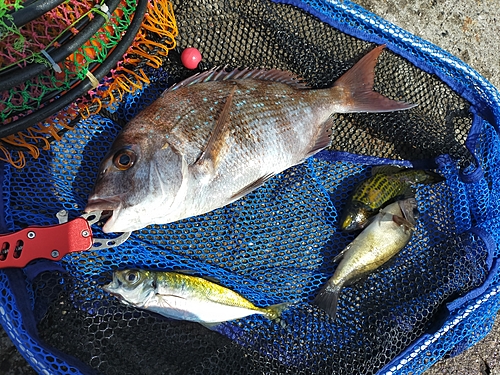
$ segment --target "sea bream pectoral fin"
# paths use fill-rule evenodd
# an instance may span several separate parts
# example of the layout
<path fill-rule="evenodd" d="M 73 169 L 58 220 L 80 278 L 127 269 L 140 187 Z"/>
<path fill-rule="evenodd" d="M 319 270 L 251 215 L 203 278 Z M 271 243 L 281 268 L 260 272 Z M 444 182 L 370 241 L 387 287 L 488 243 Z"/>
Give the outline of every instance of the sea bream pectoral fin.
<path fill-rule="evenodd" d="M 223 108 L 213 128 L 205 148 L 194 164 L 205 167 L 207 173 L 213 174 L 213 172 L 216 168 L 223 153 L 223 148 L 227 146 L 226 142 L 228 126 L 230 122 L 230 112 L 236 87 L 236 84 L 235 84 L 226 100 Z"/>
<path fill-rule="evenodd" d="M 367 54 L 349 70 L 335 82 L 332 89 L 342 91 L 343 103 L 342 108 L 336 111 L 345 113 L 352 112 L 388 112 L 411 109 L 417 105 L 404 102 L 392 100 L 374 91 L 373 90 L 374 80 L 375 74 L 374 70 L 378 58 L 385 46 L 386 45 L 380 45 Z"/>

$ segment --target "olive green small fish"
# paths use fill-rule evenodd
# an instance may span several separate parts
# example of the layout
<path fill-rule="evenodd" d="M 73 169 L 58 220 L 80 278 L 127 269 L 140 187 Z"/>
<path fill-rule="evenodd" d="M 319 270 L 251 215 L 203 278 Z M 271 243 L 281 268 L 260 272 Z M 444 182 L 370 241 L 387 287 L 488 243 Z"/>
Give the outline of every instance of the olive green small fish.
<path fill-rule="evenodd" d="M 378 210 L 385 204 L 398 197 L 413 195 L 411 189 L 411 185 L 418 184 L 433 184 L 444 180 L 442 176 L 430 171 L 411 169 L 402 169 L 398 167 L 374 167 L 372 176 L 358 185 L 346 205 L 340 219 L 341 229 L 345 231 L 352 231 L 364 228 L 369 222 L 370 218 L 377 214 Z"/>
<path fill-rule="evenodd" d="M 141 270 L 122 270 L 114 272 L 112 282 L 104 286 L 104 290 L 116 296 L 123 302 L 139 308 L 151 311 L 173 319 L 197 322 L 210 327 L 218 323 L 238 319 L 255 314 L 260 314 L 272 320 L 278 319 L 282 311 L 290 304 L 284 303 L 262 308 L 256 306 L 236 292 L 203 278 L 175 272 L 168 272 Z"/>
<path fill-rule="evenodd" d="M 315 299 L 314 303 L 324 310 L 335 319 L 339 295 L 344 286 L 351 284 L 366 275 L 374 271 L 388 261 L 406 246 L 412 236 L 418 213 L 417 204 L 414 198 L 395 202 L 380 211 L 375 218 L 334 260 L 334 262 L 341 260 L 333 275 L 321 290 Z"/>

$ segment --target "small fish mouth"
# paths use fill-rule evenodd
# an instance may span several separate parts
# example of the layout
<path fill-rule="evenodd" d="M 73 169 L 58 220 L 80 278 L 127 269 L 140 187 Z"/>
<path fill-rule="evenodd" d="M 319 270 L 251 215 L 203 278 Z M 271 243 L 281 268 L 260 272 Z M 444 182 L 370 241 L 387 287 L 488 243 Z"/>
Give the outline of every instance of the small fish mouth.
<path fill-rule="evenodd" d="M 126 301 L 122 295 L 120 293 L 113 291 L 113 286 L 112 286 L 109 284 L 102 287 L 102 289 L 110 295 L 116 298 L 121 302 L 126 302 Z"/>

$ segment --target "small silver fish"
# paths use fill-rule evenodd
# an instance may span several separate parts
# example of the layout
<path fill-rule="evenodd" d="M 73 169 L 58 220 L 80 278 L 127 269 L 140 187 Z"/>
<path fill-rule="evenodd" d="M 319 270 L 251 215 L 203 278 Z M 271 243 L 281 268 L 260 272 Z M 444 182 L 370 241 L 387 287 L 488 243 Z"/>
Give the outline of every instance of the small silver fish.
<path fill-rule="evenodd" d="M 341 260 L 333 275 L 315 298 L 314 303 L 324 310 L 332 317 L 336 317 L 338 298 L 343 287 L 374 271 L 388 261 L 407 245 L 412 235 L 418 214 L 417 205 L 415 198 L 410 198 L 405 200 L 395 202 L 380 211 L 374 219 L 340 254 L 335 257 L 334 262 Z"/>
<path fill-rule="evenodd" d="M 203 278 L 175 272 L 169 272 L 138 270 L 123 270 L 114 272 L 112 282 L 104 286 L 104 290 L 118 297 L 123 302 L 139 308 L 151 311 L 173 319 L 197 322 L 209 327 L 218 323 L 238 319 L 255 314 L 261 314 L 272 320 L 277 320 L 289 303 L 284 303 L 262 308 L 256 306 L 236 292 Z"/>
<path fill-rule="evenodd" d="M 385 112 L 410 109 L 415 105 L 389 99 L 373 91 L 374 67 L 384 46 L 379 46 L 367 54 L 329 88 L 313 90 L 291 73 L 275 70 L 238 70 L 230 72 L 211 70 L 192 77 L 165 91 L 160 97 L 125 126 L 101 164 L 97 180 L 85 211 L 113 211 L 103 228 L 104 232 L 126 232 L 140 229 L 151 224 L 163 224 L 202 214 L 224 206 L 244 196 L 260 186 L 273 176 L 305 160 L 330 144 L 329 134 L 334 124 L 331 117 L 332 113 L 363 112 Z"/>

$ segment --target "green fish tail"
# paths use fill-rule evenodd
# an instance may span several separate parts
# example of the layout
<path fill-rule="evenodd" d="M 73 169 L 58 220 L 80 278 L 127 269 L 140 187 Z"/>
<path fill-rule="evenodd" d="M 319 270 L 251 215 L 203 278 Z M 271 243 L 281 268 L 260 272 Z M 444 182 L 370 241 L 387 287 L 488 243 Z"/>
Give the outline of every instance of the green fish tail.
<path fill-rule="evenodd" d="M 279 320 L 283 311 L 287 309 L 290 305 L 292 303 L 286 302 L 285 303 L 281 303 L 269 306 L 265 309 L 265 316 L 271 320 Z"/>
<path fill-rule="evenodd" d="M 432 184 L 444 181 L 443 177 L 437 173 L 431 171 L 408 169 L 397 173 L 394 177 L 398 177 L 398 180 L 407 184 L 413 184 L 417 183 L 422 184 Z"/>

